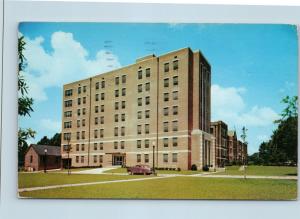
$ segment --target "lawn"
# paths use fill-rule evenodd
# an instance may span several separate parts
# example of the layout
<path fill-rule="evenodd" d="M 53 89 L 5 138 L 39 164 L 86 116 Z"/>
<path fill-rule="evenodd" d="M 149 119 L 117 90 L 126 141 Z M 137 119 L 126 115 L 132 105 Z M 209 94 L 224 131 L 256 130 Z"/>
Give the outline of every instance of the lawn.
<path fill-rule="evenodd" d="M 72 187 L 26 192 L 19 193 L 23 197 L 48 198 L 102 198 L 107 199 L 111 198 L 116 199 L 233 199 L 256 200 L 285 200 L 296 199 L 297 195 L 297 180 L 282 180 L 260 179 L 235 179 L 213 178 L 187 177 L 180 176 L 182 177 L 173 177 L 142 181 L 114 183 L 108 184 Z"/>
<path fill-rule="evenodd" d="M 297 174 L 297 167 L 276 166 L 275 166 L 248 166 L 246 169 L 246 174 L 249 175 L 268 176 L 296 176 Z M 239 171 L 240 166 L 227 166 L 225 172 L 216 173 L 216 174 L 223 175 L 223 174 L 230 175 L 243 175 L 244 173 L 244 171 Z"/>
<path fill-rule="evenodd" d="M 179 174 L 188 175 L 200 173 L 203 171 L 198 171 L 184 170 L 180 171 L 174 170 L 156 170 L 156 173 L 161 174 Z M 105 173 L 127 173 L 127 169 L 125 168 L 116 168 L 118 169 L 114 169 L 105 171 Z"/>
<path fill-rule="evenodd" d="M 126 179 L 130 179 L 142 177 L 146 177 L 144 176 L 126 176 L 110 175 L 106 175 L 84 174 L 77 174 L 74 173 L 70 175 L 64 173 L 20 173 L 19 174 L 18 176 L 19 188 L 25 188 L 41 186 L 55 185 L 68 184 L 78 183 L 89 182 L 108 181 L 113 180 Z"/>

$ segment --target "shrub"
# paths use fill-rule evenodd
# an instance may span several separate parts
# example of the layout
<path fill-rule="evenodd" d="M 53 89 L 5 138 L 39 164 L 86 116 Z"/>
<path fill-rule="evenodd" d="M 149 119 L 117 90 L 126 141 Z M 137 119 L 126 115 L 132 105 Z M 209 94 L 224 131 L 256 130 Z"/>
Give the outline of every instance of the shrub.
<path fill-rule="evenodd" d="M 177 171 L 181 171 L 181 168 L 177 168 Z"/>
<path fill-rule="evenodd" d="M 197 167 L 194 163 L 191 167 L 191 170 L 196 171 L 197 171 Z"/>
<path fill-rule="evenodd" d="M 209 171 L 209 169 L 208 165 L 204 165 L 206 166 L 203 166 L 202 170 L 203 168 L 203 171 Z"/>
<path fill-rule="evenodd" d="M 100 164 L 99 167 L 102 168 L 102 164 Z"/>

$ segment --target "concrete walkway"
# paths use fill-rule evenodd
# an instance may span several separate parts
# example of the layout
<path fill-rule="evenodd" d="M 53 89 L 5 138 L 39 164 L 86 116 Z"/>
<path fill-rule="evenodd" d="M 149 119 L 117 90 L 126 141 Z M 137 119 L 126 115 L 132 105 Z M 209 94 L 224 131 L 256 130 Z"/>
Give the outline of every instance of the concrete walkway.
<path fill-rule="evenodd" d="M 84 186 L 93 185 L 106 184 L 113 183 L 130 182 L 139 181 L 152 180 L 166 178 L 174 177 L 172 176 L 165 176 L 163 177 L 156 177 L 138 178 L 134 179 L 116 180 L 109 181 L 91 182 L 82 183 L 70 184 L 57 185 L 38 187 L 24 188 L 18 189 L 18 192 L 34 191 L 39 190 L 44 190 L 62 188 L 69 187 Z"/>
<path fill-rule="evenodd" d="M 79 171 L 74 172 L 74 173 L 79 174 L 101 174 L 106 171 L 119 168 L 122 166 L 111 166 L 113 167 L 97 168 L 91 169 Z"/>
<path fill-rule="evenodd" d="M 187 175 L 185 176 L 196 177 L 213 178 L 233 178 L 237 179 L 244 178 L 244 175 L 225 175 L 201 174 L 195 174 L 193 175 Z M 251 175 L 247 175 L 246 178 L 249 179 L 285 179 L 292 180 L 296 180 L 299 178 L 296 176 L 265 176 Z"/>

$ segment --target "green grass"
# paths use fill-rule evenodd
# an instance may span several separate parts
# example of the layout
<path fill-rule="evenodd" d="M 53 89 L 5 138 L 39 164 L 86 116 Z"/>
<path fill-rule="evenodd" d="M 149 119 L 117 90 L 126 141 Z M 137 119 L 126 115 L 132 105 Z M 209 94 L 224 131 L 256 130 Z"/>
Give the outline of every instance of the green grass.
<path fill-rule="evenodd" d="M 198 171 L 184 170 L 180 171 L 174 170 L 156 170 L 156 173 L 161 174 L 179 174 L 188 175 L 200 173 L 203 171 Z M 118 169 L 114 169 L 105 171 L 105 173 L 127 173 L 127 169 L 125 168 L 116 168 Z"/>
<path fill-rule="evenodd" d="M 131 199 L 232 199 L 255 200 L 285 200 L 296 199 L 297 195 L 297 180 L 282 180 L 260 179 L 235 179 L 188 177 L 172 177 L 170 178 L 158 179 L 135 182 L 125 182 L 108 184 L 85 186 L 63 188 L 25 192 L 20 193 L 20 196 L 24 197 L 47 198 L 78 198 Z"/>
<path fill-rule="evenodd" d="M 246 169 L 246 174 L 249 175 L 268 176 L 296 176 L 297 174 L 297 167 L 274 166 L 273 166 L 248 166 Z M 244 171 L 239 171 L 240 166 L 229 166 L 227 167 L 225 172 L 216 173 L 222 175 L 226 174 L 227 175 L 243 175 L 244 173 Z"/>
<path fill-rule="evenodd" d="M 91 182 L 106 181 L 124 179 L 131 179 L 135 178 L 144 177 L 144 176 L 128 176 L 106 175 L 84 174 L 76 174 L 74 173 L 70 175 L 63 173 L 19 173 L 18 178 L 19 188 L 25 188 L 43 186 L 54 185 L 71 184 L 76 183 Z"/>

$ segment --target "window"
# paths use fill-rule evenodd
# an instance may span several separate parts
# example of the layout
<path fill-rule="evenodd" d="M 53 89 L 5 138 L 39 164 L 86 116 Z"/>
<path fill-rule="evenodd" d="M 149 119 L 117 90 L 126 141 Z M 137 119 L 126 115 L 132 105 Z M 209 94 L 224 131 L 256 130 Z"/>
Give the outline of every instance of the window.
<path fill-rule="evenodd" d="M 121 136 L 125 136 L 125 127 L 121 127 Z"/>
<path fill-rule="evenodd" d="M 145 99 L 145 104 L 148 105 L 150 104 L 150 97 L 148 95 Z"/>
<path fill-rule="evenodd" d="M 100 124 L 104 124 L 104 116 L 101 116 L 100 119 Z"/>
<path fill-rule="evenodd" d="M 165 138 L 164 137 L 163 142 L 164 147 L 168 147 L 168 138 Z"/>
<path fill-rule="evenodd" d="M 94 155 L 93 158 L 95 164 L 97 161 L 97 155 Z"/>
<path fill-rule="evenodd" d="M 141 128 L 142 130 L 141 125 L 137 125 L 137 134 L 141 134 L 142 133 Z"/>
<path fill-rule="evenodd" d="M 169 87 L 169 78 L 165 78 L 164 81 L 164 87 Z"/>
<path fill-rule="evenodd" d="M 77 104 L 80 105 L 81 103 L 81 98 L 78 98 L 77 100 Z"/>
<path fill-rule="evenodd" d="M 79 144 L 76 144 L 76 151 L 79 151 Z"/>
<path fill-rule="evenodd" d="M 122 96 L 126 96 L 126 88 L 122 88 Z"/>
<path fill-rule="evenodd" d="M 169 72 L 169 63 L 165 63 L 164 66 L 164 72 Z"/>
<path fill-rule="evenodd" d="M 168 122 L 164 122 L 163 125 L 164 132 L 168 132 Z"/>
<path fill-rule="evenodd" d="M 178 106 L 173 106 L 173 115 L 178 115 Z"/>
<path fill-rule="evenodd" d="M 86 104 L 86 97 L 83 97 L 83 104 Z"/>
<path fill-rule="evenodd" d="M 104 105 L 101 105 L 101 112 L 104 112 Z"/>
<path fill-rule="evenodd" d="M 118 149 L 118 142 L 115 141 L 114 144 L 114 149 Z"/>
<path fill-rule="evenodd" d="M 138 87 L 138 93 L 142 92 L 142 84 L 139 84 Z"/>
<path fill-rule="evenodd" d="M 116 77 L 115 80 L 115 85 L 119 85 L 119 77 Z"/>
<path fill-rule="evenodd" d="M 169 93 L 164 93 L 164 101 L 169 101 Z"/>
<path fill-rule="evenodd" d="M 99 88 L 99 82 L 96 82 L 95 87 L 97 91 Z"/>
<path fill-rule="evenodd" d="M 85 145 L 83 144 L 81 144 L 81 151 L 84 151 L 85 149 Z"/>
<path fill-rule="evenodd" d="M 100 129 L 100 138 L 103 138 L 104 136 L 104 129 Z"/>
<path fill-rule="evenodd" d="M 71 107 L 72 105 L 72 100 L 68 100 L 63 103 L 65 103 L 65 107 Z"/>
<path fill-rule="evenodd" d="M 138 119 L 141 119 L 142 117 L 142 111 L 138 111 L 137 116 Z"/>
<path fill-rule="evenodd" d="M 99 124 L 98 123 L 98 117 L 95 117 L 95 125 Z"/>
<path fill-rule="evenodd" d="M 142 98 L 138 98 L 138 106 L 142 106 Z"/>
<path fill-rule="evenodd" d="M 82 110 L 82 114 L 85 115 L 86 113 L 86 109 L 84 107 Z"/>
<path fill-rule="evenodd" d="M 126 102 L 124 101 L 123 100 L 121 105 L 123 110 L 124 109 L 126 108 Z"/>
<path fill-rule="evenodd" d="M 125 84 L 126 82 L 126 75 L 122 75 L 122 83 Z"/>
<path fill-rule="evenodd" d="M 97 150 L 97 143 L 94 143 L 94 150 Z"/>
<path fill-rule="evenodd" d="M 65 96 L 67 97 L 68 96 L 72 96 L 72 94 L 73 90 L 71 89 L 67 90 L 65 90 Z"/>
<path fill-rule="evenodd" d="M 81 163 L 84 163 L 84 156 L 81 156 Z"/>
<path fill-rule="evenodd" d="M 150 83 L 149 82 L 145 84 L 145 89 L 146 91 L 150 91 Z"/>
<path fill-rule="evenodd" d="M 138 73 L 138 79 L 142 79 L 142 70 L 139 70 Z"/>
<path fill-rule="evenodd" d="M 178 121 L 173 121 L 172 124 L 172 128 L 173 126 L 172 130 L 174 131 L 178 131 Z"/>
<path fill-rule="evenodd" d="M 121 149 L 124 149 L 125 147 L 125 142 L 123 141 L 120 142 L 121 145 Z"/>
<path fill-rule="evenodd" d="M 64 128 L 72 128 L 72 122 L 70 121 L 68 122 L 64 122 Z"/>
<path fill-rule="evenodd" d="M 178 60 L 174 60 L 176 61 L 173 61 L 173 70 L 178 70 Z"/>
<path fill-rule="evenodd" d="M 33 161 L 33 156 L 31 154 L 30 159 L 30 163 L 34 162 Z"/>
<path fill-rule="evenodd" d="M 115 127 L 114 130 L 114 136 L 118 136 L 118 127 Z"/>
<path fill-rule="evenodd" d="M 103 163 L 103 155 L 99 155 L 99 162 L 102 163 Z"/>
<path fill-rule="evenodd" d="M 66 111 L 65 113 L 64 111 L 64 116 L 67 117 L 72 117 L 72 111 Z"/>
<path fill-rule="evenodd" d="M 76 139 L 79 140 L 80 138 L 80 132 L 77 132 L 76 135 Z"/>
<path fill-rule="evenodd" d="M 141 154 L 137 154 L 137 162 L 141 162 Z"/>
<path fill-rule="evenodd" d="M 83 86 L 83 91 L 85 94 L 86 90 L 86 86 Z"/>
<path fill-rule="evenodd" d="M 84 128 L 85 124 L 85 119 L 82 119 L 82 125 Z"/>
<path fill-rule="evenodd" d="M 77 109 L 77 116 L 80 116 L 81 112 L 81 110 L 79 109 Z"/>
<path fill-rule="evenodd" d="M 114 117 L 115 122 L 118 122 L 118 114 L 115 114 Z"/>
<path fill-rule="evenodd" d="M 178 100 L 178 91 L 173 91 L 173 100 Z"/>
<path fill-rule="evenodd" d="M 119 103 L 117 102 L 115 102 L 115 110 L 118 110 L 119 108 Z"/>
<path fill-rule="evenodd" d="M 98 113 L 99 111 L 99 106 L 95 106 L 95 113 Z"/>
<path fill-rule="evenodd" d="M 145 118 L 150 118 L 150 110 L 146 110 L 145 113 Z"/>
<path fill-rule="evenodd" d="M 137 140 L 137 148 L 141 148 L 141 140 Z"/>
<path fill-rule="evenodd" d="M 104 100 L 105 98 L 105 93 L 101 93 L 101 100 Z"/>
<path fill-rule="evenodd" d="M 80 120 L 77 120 L 77 128 L 81 127 L 80 126 Z"/>
<path fill-rule="evenodd" d="M 78 94 L 81 94 L 81 87 L 78 87 Z"/>
<path fill-rule="evenodd" d="M 144 161 L 145 163 L 149 163 L 149 154 L 145 154 L 144 157 Z"/>
<path fill-rule="evenodd" d="M 124 121 L 125 121 L 125 114 L 121 114 L 121 120 Z"/>
<path fill-rule="evenodd" d="M 85 139 L 85 131 L 82 131 L 81 136 L 82 139 Z"/>
<path fill-rule="evenodd" d="M 95 97 L 95 101 L 99 101 L 99 94 L 96 94 Z"/>
<path fill-rule="evenodd" d="M 76 156 L 76 163 L 79 163 L 79 156 Z"/>
<path fill-rule="evenodd" d="M 147 68 L 146 71 L 146 77 L 150 77 L 150 72 L 151 74 L 150 69 L 151 68 Z"/>
<path fill-rule="evenodd" d="M 102 150 L 103 150 L 103 145 L 102 141 L 99 145 L 99 149 Z"/>
<path fill-rule="evenodd" d="M 177 137 L 173 137 L 173 147 L 177 147 L 178 143 L 178 138 Z"/>
<path fill-rule="evenodd" d="M 101 81 L 101 88 L 105 88 L 105 81 Z"/>
<path fill-rule="evenodd" d="M 164 116 L 168 116 L 169 114 L 169 108 L 167 107 L 165 107 L 163 111 L 164 112 Z"/>
<path fill-rule="evenodd" d="M 174 76 L 173 79 L 173 85 L 176 86 L 178 85 L 178 76 Z"/>
<path fill-rule="evenodd" d="M 64 140 L 71 140 L 71 133 L 64 133 Z"/>
<path fill-rule="evenodd" d="M 163 154 L 163 162 L 166 162 L 167 164 L 168 160 L 168 154 Z"/>
<path fill-rule="evenodd" d="M 115 90 L 115 97 L 119 97 L 119 90 Z"/>
<path fill-rule="evenodd" d="M 172 162 L 177 162 L 177 153 L 173 153 L 172 156 Z"/>
<path fill-rule="evenodd" d="M 150 128 L 150 125 L 149 124 L 145 124 L 145 134 L 149 134 L 150 129 L 149 131 Z"/>
<path fill-rule="evenodd" d="M 149 139 L 146 139 L 145 142 L 145 148 L 149 148 L 150 143 Z"/>

